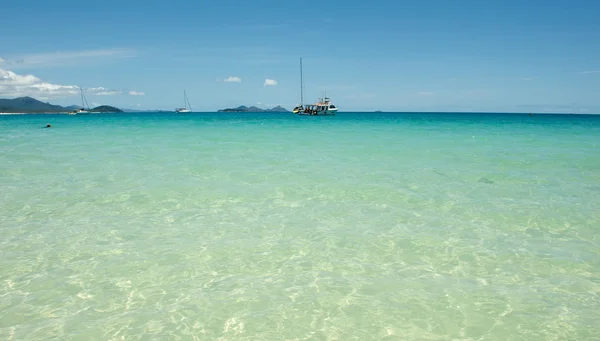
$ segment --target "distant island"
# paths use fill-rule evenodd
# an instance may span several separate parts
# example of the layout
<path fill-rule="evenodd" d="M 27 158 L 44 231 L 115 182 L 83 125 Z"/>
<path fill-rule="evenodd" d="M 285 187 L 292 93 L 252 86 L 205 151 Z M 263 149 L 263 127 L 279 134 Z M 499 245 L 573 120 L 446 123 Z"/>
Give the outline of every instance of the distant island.
<path fill-rule="evenodd" d="M 280 106 L 277 106 L 273 108 L 269 109 L 262 109 L 255 106 L 249 106 L 251 107 L 243 106 L 243 105 L 236 108 L 232 108 L 222 109 L 218 110 L 218 112 L 247 112 L 251 113 L 272 112 L 290 112 L 284 108 Z"/>
<path fill-rule="evenodd" d="M 43 102 L 29 96 L 10 99 L 0 99 L 0 113 L 24 113 L 65 114 L 74 112 L 83 108 L 78 105 L 65 106 L 54 105 L 47 102 Z M 235 108 L 229 108 L 218 110 L 218 112 L 256 113 L 284 113 L 291 112 L 281 106 L 277 106 L 270 109 L 264 109 L 253 106 L 245 106 L 243 105 Z M 85 108 L 88 113 L 102 113 L 147 112 L 172 112 L 168 110 L 143 110 L 121 109 L 112 106 L 103 105 L 92 108 Z"/>
<path fill-rule="evenodd" d="M 90 112 L 95 113 L 122 113 L 123 111 L 115 107 L 104 105 L 103 106 L 99 106 L 90 110 Z"/>
<path fill-rule="evenodd" d="M 43 102 L 30 97 L 20 97 L 13 99 L 0 99 L 0 113 L 68 113 L 81 108 L 81 106 L 74 105 L 65 107 L 58 105 L 53 105 L 47 102 Z M 114 107 L 104 105 L 89 109 L 89 112 L 100 113 L 118 113 L 123 111 Z"/>

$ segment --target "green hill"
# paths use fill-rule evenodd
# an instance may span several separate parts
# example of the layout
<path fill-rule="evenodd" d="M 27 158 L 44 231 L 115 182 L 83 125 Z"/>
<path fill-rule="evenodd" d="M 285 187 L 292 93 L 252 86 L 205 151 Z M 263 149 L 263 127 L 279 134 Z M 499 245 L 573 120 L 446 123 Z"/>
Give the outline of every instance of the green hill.
<path fill-rule="evenodd" d="M 104 105 L 103 106 L 99 106 L 90 110 L 90 112 L 97 113 L 119 113 L 123 112 L 123 111 L 115 107 Z"/>
<path fill-rule="evenodd" d="M 9 113 L 59 113 L 66 112 L 71 111 L 64 107 L 57 105 L 53 105 L 49 103 L 42 102 L 30 97 L 19 97 L 21 98 L 9 99 L 0 99 L 0 112 Z"/>
<path fill-rule="evenodd" d="M 218 110 L 218 112 L 247 112 L 251 113 L 272 112 L 290 112 L 284 108 L 280 106 L 277 106 L 271 109 L 262 109 L 255 106 L 249 106 L 251 107 L 243 106 L 243 105 L 236 108 L 230 108 Z"/>
<path fill-rule="evenodd" d="M 13 99 L 0 99 L 0 113 L 69 113 L 82 107 L 80 106 L 73 105 L 65 107 L 59 105 L 55 105 L 37 100 L 31 97 L 21 97 Z M 103 105 L 89 110 L 90 112 L 103 113 L 119 113 L 124 111 L 111 106 Z"/>

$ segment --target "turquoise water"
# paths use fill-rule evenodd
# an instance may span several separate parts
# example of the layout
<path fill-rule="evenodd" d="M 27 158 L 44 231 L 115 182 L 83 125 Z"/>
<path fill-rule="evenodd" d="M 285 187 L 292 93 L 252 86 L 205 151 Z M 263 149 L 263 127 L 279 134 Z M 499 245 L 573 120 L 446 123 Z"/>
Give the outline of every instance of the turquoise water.
<path fill-rule="evenodd" d="M 78 116 L 38 115 L 0 116 L 0 340 L 564 340 L 599 340 L 600 312 L 600 117 L 563 115 L 437 114 L 340 114 L 334 117 L 300 117 L 289 114 L 134 114 Z"/>

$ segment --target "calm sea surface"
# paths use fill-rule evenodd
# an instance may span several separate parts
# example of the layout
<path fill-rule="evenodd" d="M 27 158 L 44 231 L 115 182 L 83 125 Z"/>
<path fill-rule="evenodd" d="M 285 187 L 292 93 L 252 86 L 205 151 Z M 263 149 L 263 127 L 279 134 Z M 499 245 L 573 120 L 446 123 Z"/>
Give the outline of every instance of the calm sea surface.
<path fill-rule="evenodd" d="M 600 340 L 600 116 L 476 114 L 374 114 L 342 113 L 334 117 L 300 117 L 290 114 L 151 114 L 55 115 L 0 115 L 0 340 L 562 340 Z"/>

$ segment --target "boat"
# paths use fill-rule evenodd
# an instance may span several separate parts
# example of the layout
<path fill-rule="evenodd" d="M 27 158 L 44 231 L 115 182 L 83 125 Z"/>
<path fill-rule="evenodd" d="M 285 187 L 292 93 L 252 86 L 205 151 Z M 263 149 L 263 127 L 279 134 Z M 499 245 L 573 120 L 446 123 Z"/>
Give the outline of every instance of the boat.
<path fill-rule="evenodd" d="M 82 102 L 82 108 L 80 108 L 69 113 L 69 115 L 86 114 L 90 113 L 89 108 L 89 103 L 88 103 L 84 93 L 83 88 L 80 87 L 81 98 Z M 85 109 L 86 107 L 87 104 L 87 109 Z"/>
<path fill-rule="evenodd" d="M 73 111 L 74 112 L 69 113 L 70 115 L 85 114 L 89 113 L 89 111 L 82 108 L 78 109 Z"/>
<path fill-rule="evenodd" d="M 192 111 L 192 109 L 186 94 L 186 92 L 184 89 L 184 107 L 182 108 L 177 108 L 175 111 L 175 112 L 180 113 L 187 113 Z"/>
<path fill-rule="evenodd" d="M 300 58 L 300 72 L 301 94 L 300 104 L 294 108 L 292 112 L 299 115 L 308 115 L 312 116 L 321 115 L 334 115 L 337 113 L 338 109 L 325 94 L 316 103 L 307 105 L 303 105 L 303 79 L 302 62 L 302 58 Z"/>
<path fill-rule="evenodd" d="M 298 115 L 334 115 L 338 112 L 338 108 L 331 102 L 330 98 L 323 96 L 319 101 L 314 104 L 310 105 L 306 105 L 301 112 L 298 112 Z"/>

